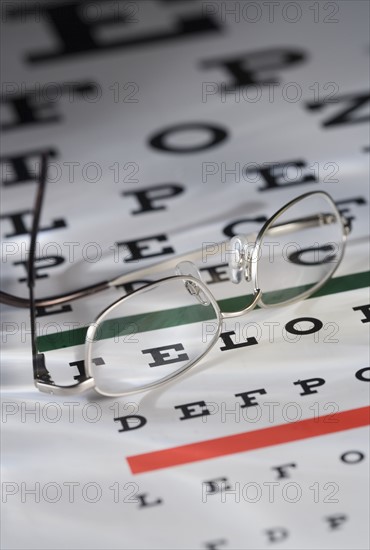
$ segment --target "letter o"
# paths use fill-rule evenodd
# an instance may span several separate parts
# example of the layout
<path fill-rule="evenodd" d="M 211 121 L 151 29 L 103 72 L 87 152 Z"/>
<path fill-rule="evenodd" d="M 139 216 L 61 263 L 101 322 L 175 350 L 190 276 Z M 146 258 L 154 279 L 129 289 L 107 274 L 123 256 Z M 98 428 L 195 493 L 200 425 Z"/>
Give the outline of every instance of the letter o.
<path fill-rule="evenodd" d="M 365 457 L 365 456 L 362 452 L 358 451 L 348 451 L 344 453 L 343 453 L 340 458 L 341 461 L 346 463 L 347 464 L 356 464 L 362 461 Z M 348 455 L 353 455 L 356 457 L 353 459 L 347 459 Z"/>
<path fill-rule="evenodd" d="M 260 20 L 262 16 L 262 9 L 260 5 L 258 3 L 254 2 L 248 2 L 247 4 L 242 7 L 242 17 L 244 20 L 252 23 L 260 21 Z M 255 8 L 256 12 L 256 16 L 253 18 L 250 17 L 248 13 L 250 7 L 251 7 Z"/>
<path fill-rule="evenodd" d="M 294 402 L 289 402 L 284 405 L 282 411 L 282 415 L 285 421 L 288 422 L 296 422 L 296 421 L 301 419 L 302 415 L 302 411 L 301 408 L 298 403 Z M 293 407 L 296 412 L 296 414 L 294 418 L 288 415 L 288 410 Z"/>
<path fill-rule="evenodd" d="M 101 19 L 102 15 L 102 9 L 98 2 L 88 2 L 87 4 L 83 5 L 83 12 L 82 10 L 83 18 L 85 19 L 92 23 Z"/>
<path fill-rule="evenodd" d="M 368 367 L 366 367 L 359 370 L 355 373 L 356 378 L 361 381 L 368 382 L 370 382 L 370 376 L 369 378 L 365 378 L 363 375 L 366 371 L 370 371 L 370 368 Z"/>
<path fill-rule="evenodd" d="M 88 162 L 83 166 L 82 171 L 82 175 L 84 180 L 90 183 L 96 183 L 96 182 L 101 180 L 102 176 L 102 170 L 100 166 L 100 165 L 95 162 Z M 94 168 L 96 172 L 95 173 L 95 177 L 89 177 L 88 172 L 90 168 Z"/>
<path fill-rule="evenodd" d="M 94 84 L 81 89 L 83 99 L 89 103 L 95 103 L 101 99 L 102 95 L 102 89 L 100 85 L 95 83 Z M 92 93 L 92 96 L 88 96 L 89 92 Z"/>
<path fill-rule="evenodd" d="M 261 99 L 262 95 L 262 88 L 260 84 L 251 84 L 247 87 L 242 89 L 242 93 L 244 100 L 248 102 L 255 103 Z M 251 97 L 250 98 L 249 93 L 252 89 L 252 93 L 253 95 L 253 90 L 255 90 L 255 95 Z"/>
<path fill-rule="evenodd" d="M 294 503 L 298 502 L 301 498 L 302 494 L 302 490 L 299 484 L 294 482 L 289 482 L 284 484 L 282 491 L 283 497 L 285 501 L 290 503 Z M 288 496 L 288 489 L 293 486 L 296 490 L 296 497 L 292 498 Z"/>
<path fill-rule="evenodd" d="M 94 423 L 98 422 L 101 418 L 102 414 L 101 406 L 97 403 L 87 403 L 83 406 L 82 413 L 84 420 L 90 423 Z M 95 408 L 95 415 L 92 419 L 89 415 L 87 411 L 91 407 Z"/>
<path fill-rule="evenodd" d="M 44 485 L 42 489 L 42 496 L 44 500 L 45 501 L 49 503 L 54 503 L 60 501 L 60 500 L 62 496 L 62 491 L 61 486 L 57 483 L 53 482 L 49 482 Z M 48 495 L 48 491 L 50 487 L 56 489 L 56 494 L 54 498 L 53 498 Z"/>
<path fill-rule="evenodd" d="M 285 330 L 291 334 L 298 335 L 307 335 L 312 334 L 319 331 L 323 327 L 323 323 L 318 319 L 310 317 L 302 317 L 300 318 L 294 319 L 285 325 Z M 311 328 L 304 330 L 299 330 L 295 328 L 295 325 L 300 322 L 311 322 L 313 326 Z"/>
<path fill-rule="evenodd" d="M 286 4 L 285 4 L 282 9 L 282 15 L 285 21 L 290 23 L 294 23 L 300 20 L 302 16 L 302 9 L 300 5 L 295 2 L 290 2 Z M 294 7 L 296 10 L 296 14 L 294 18 L 292 18 L 288 17 L 288 11 L 290 7 Z"/>
<path fill-rule="evenodd" d="M 95 242 L 90 242 L 92 243 L 87 243 L 83 248 L 82 253 L 84 260 L 85 260 L 90 263 L 95 263 L 100 260 L 102 256 L 102 252 L 101 248 L 99 244 Z M 88 254 L 87 252 L 89 248 L 93 248 L 94 249 L 96 253 L 95 257 L 91 258 Z"/>
<path fill-rule="evenodd" d="M 56 82 L 51 82 L 44 84 L 42 88 L 42 93 L 43 99 L 47 99 L 45 100 L 49 102 L 54 102 L 59 101 L 62 95 L 62 92 L 60 84 Z M 51 95 L 50 92 L 50 88 L 51 90 Z"/>
<path fill-rule="evenodd" d="M 202 123 L 184 123 L 171 126 L 166 128 L 149 139 L 150 146 L 159 150 L 171 153 L 192 153 L 209 149 L 220 143 L 226 139 L 228 134 L 223 128 Z M 166 143 L 168 137 L 174 134 L 190 131 L 197 131 L 195 130 L 206 131 L 210 135 L 210 139 L 205 143 L 201 145 L 179 146 L 172 146 Z"/>
<path fill-rule="evenodd" d="M 261 179 L 260 173 L 261 165 L 255 162 L 249 162 L 243 166 L 242 170 L 242 174 L 245 181 L 251 183 L 255 183 Z M 250 178 L 250 174 L 255 174 L 255 176 Z"/>
<path fill-rule="evenodd" d="M 95 482 L 89 482 L 84 485 L 82 489 L 82 495 L 84 500 L 89 503 L 95 503 L 101 500 L 102 495 L 102 491 L 100 485 Z M 92 487 L 94 488 L 96 492 L 94 497 L 90 497 L 88 494 L 88 490 Z"/>
<path fill-rule="evenodd" d="M 292 82 L 288 82 L 290 83 L 285 84 L 282 89 L 282 93 L 283 99 L 290 103 L 295 103 L 299 101 L 301 99 L 302 95 L 302 90 L 298 83 Z M 289 88 L 293 88 L 297 91 L 294 98 L 289 97 L 288 90 Z"/>
<path fill-rule="evenodd" d="M 253 502 L 251 503 L 257 502 L 261 499 L 262 495 L 262 490 L 259 484 L 255 482 L 249 482 L 243 486 L 242 493 L 243 499 L 248 502 Z M 251 486 L 256 489 L 256 495 L 253 499 L 248 496 L 248 488 Z"/>
<path fill-rule="evenodd" d="M 59 421 L 61 418 L 62 414 L 62 410 L 61 406 L 57 403 L 46 403 L 42 408 L 42 416 L 44 420 L 51 423 L 55 423 Z M 48 414 L 49 409 L 54 407 L 56 411 L 56 414 L 50 418 Z"/>

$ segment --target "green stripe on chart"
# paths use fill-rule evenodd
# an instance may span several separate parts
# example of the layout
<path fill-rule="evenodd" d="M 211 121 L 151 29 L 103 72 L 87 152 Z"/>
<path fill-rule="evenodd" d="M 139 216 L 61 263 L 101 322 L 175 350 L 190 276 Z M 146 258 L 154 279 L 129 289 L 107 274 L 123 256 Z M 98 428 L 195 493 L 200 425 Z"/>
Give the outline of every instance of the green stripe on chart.
<path fill-rule="evenodd" d="M 173 326 L 179 326 L 188 324 L 194 321 L 195 314 L 198 321 L 205 321 L 214 319 L 214 313 L 213 308 L 196 304 L 191 306 L 187 306 L 161 311 L 135 315 L 127 317 L 113 319 L 103 322 L 99 329 L 98 339 L 102 339 L 133 334 L 138 331 L 138 325 L 141 324 L 140 332 Z M 37 338 L 39 352 L 45 352 L 84 344 L 86 336 L 87 327 L 74 329 L 43 335 Z M 368 287 L 370 271 L 367 271 L 330 279 L 325 285 L 309 298 L 314 298 Z M 252 299 L 252 295 L 242 296 L 225 299 L 218 301 L 221 311 L 236 311 L 246 306 Z M 291 293 L 303 292 L 304 286 L 284 290 L 285 296 Z M 266 296 L 273 296 L 273 293 L 267 293 Z"/>

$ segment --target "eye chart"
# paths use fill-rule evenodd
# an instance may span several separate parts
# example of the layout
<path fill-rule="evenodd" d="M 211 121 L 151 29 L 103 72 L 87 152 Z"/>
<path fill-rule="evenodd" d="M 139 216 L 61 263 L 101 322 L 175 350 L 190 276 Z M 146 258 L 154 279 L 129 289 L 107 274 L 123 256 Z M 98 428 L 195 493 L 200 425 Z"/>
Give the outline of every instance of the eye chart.
<path fill-rule="evenodd" d="M 284 1 L 116 0 L 30 1 L 2 3 L 1 176 L 2 291 L 27 298 L 27 255 L 41 153 L 49 155 L 48 179 L 36 254 L 36 297 L 64 294 L 199 249 L 210 251 L 219 242 L 239 234 L 256 235 L 266 219 L 287 202 L 304 193 L 321 190 L 330 194 L 351 226 L 343 259 L 333 278 L 313 297 L 281 308 L 258 309 L 224 323 L 219 339 L 206 357 L 185 375 L 152 391 L 111 398 L 91 393 L 59 397 L 38 392 L 33 385 L 29 310 L 2 305 L 2 419 L 2 547 L 12 549 L 52 548 L 125 549 L 366 549 L 369 544 L 369 267 L 369 4 L 364 1 Z M 37 308 L 38 342 L 49 369 L 61 384 L 71 384 L 84 378 L 84 341 L 87 327 L 106 306 L 143 283 L 156 279 L 157 274 L 71 303 Z M 253 293 L 251 283 L 231 284 L 225 258 L 215 256 L 196 265 L 216 300 L 242 300 Z M 179 355 L 175 348 L 165 351 L 159 335 L 158 346 L 147 359 L 163 370 Z"/>

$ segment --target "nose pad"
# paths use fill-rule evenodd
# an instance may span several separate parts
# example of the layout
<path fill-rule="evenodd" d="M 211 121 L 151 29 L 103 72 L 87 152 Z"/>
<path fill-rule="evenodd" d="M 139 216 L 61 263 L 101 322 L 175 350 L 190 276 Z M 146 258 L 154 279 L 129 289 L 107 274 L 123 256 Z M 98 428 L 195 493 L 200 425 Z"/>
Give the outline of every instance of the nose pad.
<path fill-rule="evenodd" d="M 235 284 L 239 284 L 243 278 L 247 281 L 251 281 L 250 264 L 249 243 L 245 236 L 239 235 L 232 238 L 229 244 L 230 247 L 229 274 L 231 281 Z"/>
<path fill-rule="evenodd" d="M 199 271 L 193 262 L 187 261 L 183 261 L 176 265 L 175 271 L 177 275 L 190 276 L 201 281 L 201 276 Z M 193 281 L 185 281 L 185 287 L 191 296 L 194 296 L 201 305 L 207 306 L 211 303 L 208 298 L 200 286 Z"/>

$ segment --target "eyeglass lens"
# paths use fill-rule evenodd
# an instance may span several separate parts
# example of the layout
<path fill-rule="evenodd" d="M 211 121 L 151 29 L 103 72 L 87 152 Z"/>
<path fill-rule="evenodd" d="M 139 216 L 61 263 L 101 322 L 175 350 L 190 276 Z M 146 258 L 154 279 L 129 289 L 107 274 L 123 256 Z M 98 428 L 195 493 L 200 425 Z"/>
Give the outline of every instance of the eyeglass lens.
<path fill-rule="evenodd" d="M 197 284 L 185 278 L 171 278 L 148 288 L 137 294 L 133 294 L 114 306 L 101 318 L 92 342 L 87 342 L 91 349 L 91 357 L 104 357 L 104 364 L 90 364 L 91 374 L 95 379 L 97 388 L 103 393 L 114 394 L 137 390 L 158 382 L 184 370 L 202 356 L 213 342 L 213 336 L 217 331 L 219 315 L 212 304 L 212 298 L 204 285 L 201 289 Z"/>
<path fill-rule="evenodd" d="M 334 204 L 325 194 L 318 193 L 302 198 L 277 217 L 266 229 L 263 235 L 258 248 L 257 277 L 257 285 L 263 291 L 262 298 L 263 304 L 268 306 L 281 305 L 290 300 L 297 299 L 324 281 L 333 273 L 342 257 L 344 244 L 343 239 L 343 230 L 340 216 Z"/>

